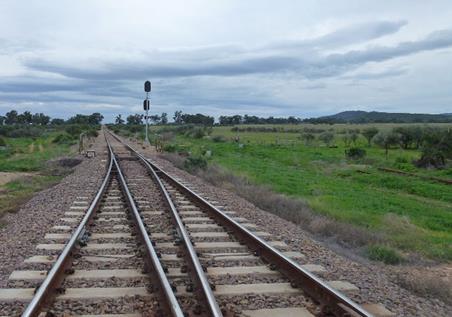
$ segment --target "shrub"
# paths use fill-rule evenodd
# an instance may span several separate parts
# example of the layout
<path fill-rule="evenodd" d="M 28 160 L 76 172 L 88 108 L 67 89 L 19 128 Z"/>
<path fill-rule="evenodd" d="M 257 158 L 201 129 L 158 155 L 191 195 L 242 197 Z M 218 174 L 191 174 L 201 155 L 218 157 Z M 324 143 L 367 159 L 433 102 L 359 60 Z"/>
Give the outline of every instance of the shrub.
<path fill-rule="evenodd" d="M 311 133 L 306 133 L 302 134 L 301 138 L 304 140 L 306 145 L 311 145 L 312 143 L 315 139 L 315 135 Z"/>
<path fill-rule="evenodd" d="M 385 263 L 386 264 L 393 264 L 391 265 L 398 264 L 402 262 L 403 262 L 403 257 L 400 255 L 393 249 L 383 245 L 372 245 L 367 248 L 366 253 L 369 259 L 376 261 L 380 261 Z"/>
<path fill-rule="evenodd" d="M 11 127 L 9 126 L 4 126 L 0 125 L 0 135 L 6 136 L 8 135 L 10 130 L 11 130 Z"/>
<path fill-rule="evenodd" d="M 196 128 L 191 134 L 192 137 L 196 139 L 200 139 L 204 137 L 206 134 L 204 130 L 205 129 L 200 128 Z"/>
<path fill-rule="evenodd" d="M 5 147 L 7 145 L 5 139 L 1 137 L 0 138 L 0 147 Z"/>
<path fill-rule="evenodd" d="M 411 291 L 421 296 L 425 297 L 429 297 L 443 300 L 446 303 L 450 305 L 452 304 L 452 289 L 449 282 L 438 277 L 435 272 L 410 270 L 408 272 L 404 271 L 397 273 L 396 278 L 397 283 L 406 289 Z"/>
<path fill-rule="evenodd" d="M 366 152 L 364 149 L 353 147 L 355 148 L 346 149 L 345 152 L 346 157 L 350 159 L 361 159 L 365 157 L 366 156 Z"/>
<path fill-rule="evenodd" d="M 207 161 L 205 158 L 201 157 L 189 157 L 185 160 L 184 164 L 184 168 L 188 170 L 189 171 L 193 171 L 201 169 L 204 170 L 207 168 Z"/>
<path fill-rule="evenodd" d="M 213 142 L 218 143 L 226 142 L 226 140 L 224 136 L 220 135 L 215 135 L 217 136 L 213 136 L 212 139 Z"/>
<path fill-rule="evenodd" d="M 91 129 L 87 131 L 86 135 L 89 137 L 96 138 L 98 135 L 98 131 L 94 129 Z"/>
<path fill-rule="evenodd" d="M 79 136 L 82 131 L 82 128 L 80 126 L 76 125 L 71 125 L 67 127 L 66 126 L 65 130 L 68 134 L 74 137 Z"/>
<path fill-rule="evenodd" d="M 73 143 L 73 138 L 69 135 L 67 133 L 63 133 L 58 135 L 52 140 L 52 143 L 61 144 L 68 144 Z"/>
<path fill-rule="evenodd" d="M 173 153 L 177 151 L 177 146 L 174 144 L 167 144 L 163 146 L 163 150 L 166 152 L 168 152 Z"/>
<path fill-rule="evenodd" d="M 34 127 L 25 127 L 21 128 L 13 129 L 8 133 L 8 136 L 12 138 L 27 137 L 36 138 L 40 137 L 43 133 L 44 131 L 41 129 Z"/>
<path fill-rule="evenodd" d="M 400 163 L 405 164 L 403 163 L 408 163 L 408 162 L 407 158 L 403 157 L 399 157 L 401 156 L 397 157 L 396 156 L 395 163 L 399 163 L 400 165 Z"/>
<path fill-rule="evenodd" d="M 319 136 L 319 140 L 320 140 L 326 144 L 329 147 L 334 139 L 334 134 L 331 132 L 324 132 Z"/>

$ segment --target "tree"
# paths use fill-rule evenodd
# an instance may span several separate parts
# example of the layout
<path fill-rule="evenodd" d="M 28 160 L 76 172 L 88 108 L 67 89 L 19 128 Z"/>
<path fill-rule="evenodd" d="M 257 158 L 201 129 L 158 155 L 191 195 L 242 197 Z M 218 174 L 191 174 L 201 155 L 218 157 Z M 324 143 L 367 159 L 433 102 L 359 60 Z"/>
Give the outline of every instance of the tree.
<path fill-rule="evenodd" d="M 373 139 L 372 139 L 375 144 L 385 149 L 385 154 L 387 160 L 388 157 L 388 151 L 391 146 L 399 144 L 400 140 L 400 135 L 394 132 L 384 132 L 382 131 L 375 135 Z"/>
<path fill-rule="evenodd" d="M 150 115 L 149 117 L 150 121 L 154 123 L 154 124 L 158 124 L 159 123 L 161 119 L 159 115 Z"/>
<path fill-rule="evenodd" d="M 61 125 L 65 123 L 64 119 L 57 118 L 53 118 L 55 119 L 52 119 L 50 123 L 53 125 Z"/>
<path fill-rule="evenodd" d="M 300 123 L 301 120 L 300 119 L 293 116 L 289 116 L 287 120 L 289 124 L 296 124 Z"/>
<path fill-rule="evenodd" d="M 32 123 L 38 125 L 47 125 L 50 121 L 50 117 L 41 113 L 37 113 L 32 116 Z"/>
<path fill-rule="evenodd" d="M 89 124 L 98 125 L 100 124 L 104 117 L 104 116 L 99 113 L 92 113 L 88 118 L 88 122 Z"/>
<path fill-rule="evenodd" d="M 6 118 L 5 120 L 5 124 L 10 125 L 19 123 L 18 122 L 18 114 L 16 110 L 11 110 L 5 114 Z"/>
<path fill-rule="evenodd" d="M 124 119 L 122 119 L 122 115 L 120 114 L 118 114 L 115 119 L 115 124 L 121 125 L 124 124 L 125 120 L 124 122 Z"/>
<path fill-rule="evenodd" d="M 132 114 L 134 115 L 129 115 L 126 120 L 128 125 L 139 125 L 143 124 L 143 115 L 137 114 Z"/>
<path fill-rule="evenodd" d="M 0 114 L 0 125 L 4 125 L 6 118 L 5 116 L 1 116 Z"/>
<path fill-rule="evenodd" d="M 168 114 L 165 112 L 164 111 L 161 115 L 160 120 L 161 124 L 167 124 L 168 122 Z"/>
<path fill-rule="evenodd" d="M 214 118 L 212 117 L 201 114 L 198 114 L 200 113 L 194 115 L 190 114 L 183 114 L 182 117 L 182 122 L 188 124 L 192 124 L 209 125 L 213 125 L 214 121 Z"/>
<path fill-rule="evenodd" d="M 372 145 L 371 144 L 371 142 L 372 138 L 380 131 L 377 128 L 373 127 L 367 127 L 369 128 L 365 128 L 362 132 L 362 135 L 366 138 L 368 142 L 368 146 Z"/>
<path fill-rule="evenodd" d="M 182 124 L 183 122 L 182 115 L 182 111 L 178 110 L 179 111 L 175 111 L 173 118 L 175 123 L 178 124 Z"/>
<path fill-rule="evenodd" d="M 394 132 L 399 134 L 400 138 L 400 144 L 403 149 L 408 149 L 412 143 L 414 139 L 414 130 L 410 129 L 410 127 L 397 127 L 393 129 Z"/>
<path fill-rule="evenodd" d="M 429 127 L 425 129 L 424 134 L 422 149 L 422 154 L 420 159 L 416 163 L 417 166 L 422 167 L 428 167 L 432 166 L 436 168 L 440 168 L 444 167 L 447 159 L 452 159 L 452 129 L 442 129 Z"/>
<path fill-rule="evenodd" d="M 319 136 L 319 140 L 320 140 L 326 144 L 328 146 L 330 146 L 332 141 L 334 140 L 334 134 L 331 132 L 324 132 Z"/>
<path fill-rule="evenodd" d="M 21 124 L 28 124 L 32 123 L 32 116 L 31 112 L 27 111 L 26 111 L 17 116 L 17 122 Z"/>

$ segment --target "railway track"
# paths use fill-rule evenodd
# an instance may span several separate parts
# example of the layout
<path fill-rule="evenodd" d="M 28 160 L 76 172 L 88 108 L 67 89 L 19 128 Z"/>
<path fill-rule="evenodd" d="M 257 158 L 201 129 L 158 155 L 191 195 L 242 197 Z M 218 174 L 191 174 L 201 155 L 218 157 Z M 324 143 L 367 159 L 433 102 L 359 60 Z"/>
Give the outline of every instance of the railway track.
<path fill-rule="evenodd" d="M 119 317 L 134 316 L 313 316 L 374 316 L 347 297 L 342 292 L 357 292 L 355 285 L 342 281 L 323 282 L 316 274 L 323 275 L 325 268 L 311 264 L 297 264 L 304 259 L 301 253 L 291 251 L 285 243 L 273 240 L 272 235 L 261 231 L 238 213 L 200 196 L 187 184 L 173 177 L 111 133 L 105 132 L 108 148 L 107 172 L 101 188 L 89 206 L 85 203 L 66 213 L 68 225 L 58 225 L 46 237 L 48 243 L 37 246 L 40 255 L 27 259 L 33 269 L 14 271 L 10 277 L 10 288 L 0 290 L 0 303 L 17 305 L 17 310 L 9 309 L 14 315 L 31 316 L 105 316 L 113 314 Z"/>

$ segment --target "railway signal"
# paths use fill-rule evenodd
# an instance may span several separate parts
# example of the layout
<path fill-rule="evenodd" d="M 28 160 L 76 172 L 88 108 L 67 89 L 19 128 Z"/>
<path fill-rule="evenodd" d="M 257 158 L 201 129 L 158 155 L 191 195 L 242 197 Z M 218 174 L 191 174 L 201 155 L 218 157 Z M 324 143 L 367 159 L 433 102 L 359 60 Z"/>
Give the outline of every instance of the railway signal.
<path fill-rule="evenodd" d="M 145 118 L 146 125 L 145 130 L 145 143 L 148 144 L 149 144 L 148 132 L 148 120 L 149 118 L 148 113 L 150 109 L 150 102 L 149 97 L 151 90 L 151 82 L 149 81 L 145 81 L 144 85 L 144 89 L 146 93 L 146 98 L 143 102 L 143 109 L 145 112 L 146 113 Z"/>

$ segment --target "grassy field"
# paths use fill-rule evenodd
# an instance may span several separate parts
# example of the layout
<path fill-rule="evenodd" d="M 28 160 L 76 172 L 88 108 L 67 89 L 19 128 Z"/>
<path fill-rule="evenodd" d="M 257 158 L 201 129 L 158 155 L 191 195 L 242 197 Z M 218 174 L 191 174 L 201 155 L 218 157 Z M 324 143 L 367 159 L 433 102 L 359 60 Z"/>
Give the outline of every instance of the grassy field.
<path fill-rule="evenodd" d="M 59 132 L 48 132 L 36 138 L 25 137 L 9 138 L 1 138 L 6 142 L 6 146 L 0 148 L 0 172 L 5 172 L 10 181 L 0 186 L 0 218 L 7 212 L 15 212 L 21 204 L 28 200 L 34 193 L 45 188 L 57 182 L 61 179 L 62 175 L 52 175 L 46 162 L 51 159 L 68 154 L 72 151 L 70 142 L 61 143 L 53 142 Z"/>
<path fill-rule="evenodd" d="M 208 151 L 212 152 L 208 160 L 221 166 L 235 174 L 245 176 L 254 183 L 269 186 L 276 192 L 305 200 L 314 211 L 327 216 L 340 222 L 349 223 L 371 231 L 383 233 L 387 239 L 386 244 L 406 254 L 417 253 L 429 258 L 447 261 L 452 260 L 452 186 L 409 176 L 394 174 L 378 170 L 378 167 L 386 167 L 413 172 L 418 174 L 452 179 L 452 168 L 434 170 L 416 168 L 411 162 L 421 154 L 416 150 L 391 149 L 387 159 L 383 150 L 374 146 L 369 147 L 362 135 L 355 144 L 367 151 L 367 157 L 357 161 L 346 160 L 344 153 L 346 147 L 341 139 L 340 131 L 349 128 L 363 128 L 363 126 L 334 125 L 324 127 L 335 131 L 335 147 L 326 147 L 318 141 L 308 146 L 301 140 L 299 133 L 233 132 L 230 127 L 214 127 L 210 136 L 198 139 L 178 134 L 172 142 L 180 149 L 191 152 L 192 156 L 203 156 Z M 213 142 L 214 136 L 223 136 L 227 142 Z M 380 130 L 391 129 L 394 125 L 377 125 Z M 319 124 L 314 128 L 323 128 Z"/>

